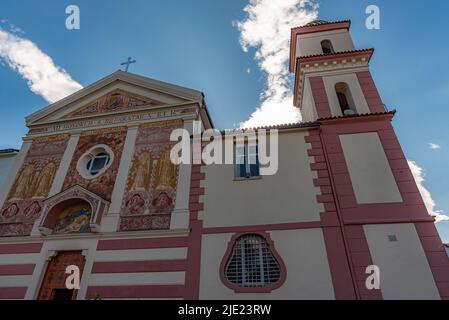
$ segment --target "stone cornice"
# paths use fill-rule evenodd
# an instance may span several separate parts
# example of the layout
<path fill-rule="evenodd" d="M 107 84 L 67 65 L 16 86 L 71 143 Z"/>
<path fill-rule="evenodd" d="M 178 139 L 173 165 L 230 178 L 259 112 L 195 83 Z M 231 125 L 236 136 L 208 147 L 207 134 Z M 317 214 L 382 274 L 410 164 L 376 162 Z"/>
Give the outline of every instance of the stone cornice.
<path fill-rule="evenodd" d="M 302 102 L 304 86 L 304 81 L 307 74 L 315 73 L 350 69 L 352 68 L 369 67 L 369 57 L 363 54 L 361 55 L 354 55 L 351 57 L 335 55 L 336 56 L 327 56 L 318 60 L 316 56 L 314 60 L 308 59 L 303 62 L 299 59 L 296 69 L 294 92 L 294 105 L 301 108 L 300 102 Z"/>

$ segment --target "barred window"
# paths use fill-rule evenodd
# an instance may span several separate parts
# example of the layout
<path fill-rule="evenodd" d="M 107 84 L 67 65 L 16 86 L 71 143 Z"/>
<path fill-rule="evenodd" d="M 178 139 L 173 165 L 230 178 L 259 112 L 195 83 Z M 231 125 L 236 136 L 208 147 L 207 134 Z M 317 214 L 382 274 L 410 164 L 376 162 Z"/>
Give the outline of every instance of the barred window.
<path fill-rule="evenodd" d="M 239 286 L 252 288 L 268 286 L 279 281 L 281 276 L 279 264 L 272 253 L 265 239 L 258 235 L 246 235 L 239 238 L 236 242 L 232 250 L 232 254 L 226 267 L 226 276 L 229 282 Z"/>

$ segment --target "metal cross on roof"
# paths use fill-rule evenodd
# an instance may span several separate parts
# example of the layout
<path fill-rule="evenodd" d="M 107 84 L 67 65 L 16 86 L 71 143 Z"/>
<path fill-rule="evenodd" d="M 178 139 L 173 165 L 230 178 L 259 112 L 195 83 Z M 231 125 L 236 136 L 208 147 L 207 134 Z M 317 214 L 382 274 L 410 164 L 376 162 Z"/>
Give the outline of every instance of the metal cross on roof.
<path fill-rule="evenodd" d="M 124 62 L 120 64 L 122 65 L 126 65 L 125 70 L 125 72 L 129 72 L 128 71 L 130 64 L 133 64 L 137 62 L 136 60 L 132 60 L 132 59 L 130 56 L 127 61 L 128 62 Z"/>

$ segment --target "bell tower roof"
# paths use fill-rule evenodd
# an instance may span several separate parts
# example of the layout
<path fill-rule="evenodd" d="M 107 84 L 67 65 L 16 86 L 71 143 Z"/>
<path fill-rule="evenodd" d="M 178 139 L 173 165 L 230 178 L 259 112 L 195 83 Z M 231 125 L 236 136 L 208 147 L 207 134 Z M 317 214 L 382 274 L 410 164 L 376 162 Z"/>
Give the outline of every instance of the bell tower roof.
<path fill-rule="evenodd" d="M 290 55 L 290 72 L 295 72 L 296 59 L 298 56 L 298 37 L 314 33 L 318 33 L 331 32 L 337 30 L 344 30 L 349 31 L 351 25 L 351 21 L 347 20 L 335 21 L 331 22 L 323 20 L 315 20 L 307 24 L 291 29 Z"/>
<path fill-rule="evenodd" d="M 306 26 L 313 26 L 325 24 L 329 24 L 329 22 L 324 20 L 315 20 L 305 25 Z"/>

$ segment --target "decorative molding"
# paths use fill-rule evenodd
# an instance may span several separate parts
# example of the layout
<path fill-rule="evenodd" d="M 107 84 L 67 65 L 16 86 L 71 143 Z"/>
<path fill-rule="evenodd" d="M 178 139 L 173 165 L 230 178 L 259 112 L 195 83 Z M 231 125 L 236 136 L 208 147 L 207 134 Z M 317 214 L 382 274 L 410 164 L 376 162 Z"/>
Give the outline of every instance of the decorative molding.
<path fill-rule="evenodd" d="M 196 114 L 198 109 L 198 105 L 190 103 L 179 107 L 143 111 L 132 113 L 127 112 L 123 114 L 120 113 L 106 116 L 89 118 L 85 117 L 81 119 L 64 121 L 60 120 L 54 123 L 32 126 L 29 131 L 28 136 L 33 135 L 46 135 L 58 132 L 70 131 L 77 129 L 85 129 L 106 126 L 128 125 L 141 122 L 159 121 L 164 119 L 180 117 L 194 113 Z"/>
<path fill-rule="evenodd" d="M 57 206 L 62 204 L 67 201 L 71 201 L 77 199 L 86 201 L 91 207 L 90 227 L 92 232 L 99 232 L 99 228 L 103 215 L 108 211 L 109 202 L 103 199 L 97 195 L 85 189 L 78 185 L 76 185 L 71 188 L 44 201 L 44 208 L 41 220 L 38 228 L 43 236 L 48 236 L 52 234 L 55 215 L 59 213 L 55 211 Z"/>
<path fill-rule="evenodd" d="M 58 251 L 53 250 L 49 250 L 48 252 L 47 250 L 45 257 L 45 261 L 49 262 L 50 261 L 54 259 L 58 254 Z"/>
<path fill-rule="evenodd" d="M 35 143 L 46 143 L 50 142 L 57 141 L 65 140 L 69 138 L 69 135 L 67 134 L 59 134 L 57 135 L 53 135 L 41 137 L 34 138 L 33 141 Z"/>
<path fill-rule="evenodd" d="M 301 108 L 300 102 L 302 102 L 302 98 L 304 87 L 304 82 L 306 79 L 306 75 L 312 73 L 326 72 L 333 71 L 346 70 L 353 68 L 369 67 L 369 58 L 366 56 L 359 53 L 358 56 L 350 57 L 328 56 L 317 57 L 315 61 L 299 62 L 297 63 L 294 88 L 294 105 Z"/>
<path fill-rule="evenodd" d="M 81 133 L 81 137 L 90 136 L 102 135 L 106 134 L 115 133 L 123 133 L 127 132 L 128 128 L 126 126 L 122 126 L 120 127 L 108 128 L 91 130 L 89 131 L 85 131 Z"/>

